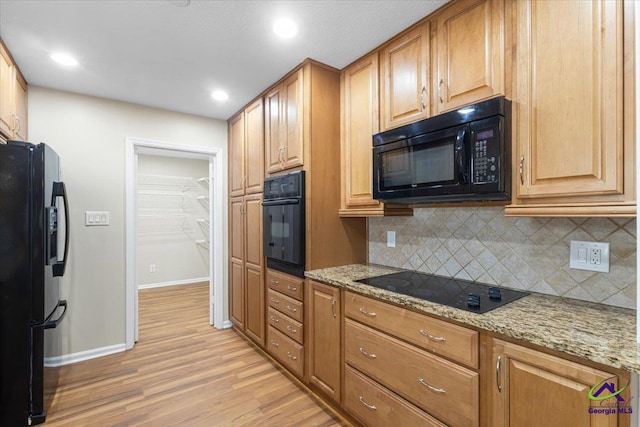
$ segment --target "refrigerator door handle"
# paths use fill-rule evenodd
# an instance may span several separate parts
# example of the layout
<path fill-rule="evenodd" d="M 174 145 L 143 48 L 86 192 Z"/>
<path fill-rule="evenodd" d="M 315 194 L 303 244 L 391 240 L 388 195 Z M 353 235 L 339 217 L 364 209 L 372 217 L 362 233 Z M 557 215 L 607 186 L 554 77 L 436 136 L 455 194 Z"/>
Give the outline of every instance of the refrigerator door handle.
<path fill-rule="evenodd" d="M 65 241 L 64 256 L 62 261 L 58 261 L 53 264 L 52 267 L 53 276 L 63 276 L 65 272 L 68 257 L 69 245 L 69 238 L 70 234 L 69 225 L 70 225 L 68 201 L 66 190 L 64 182 L 54 182 L 53 185 L 52 200 L 51 204 L 55 207 L 55 201 L 57 197 L 62 197 L 64 205 L 65 215 Z"/>
<path fill-rule="evenodd" d="M 34 328 L 52 329 L 57 327 L 57 326 L 62 320 L 65 316 L 67 311 L 68 305 L 66 300 L 60 300 L 54 309 L 44 322 L 41 323 L 37 323 L 30 325 Z M 59 307 L 63 307 L 63 312 L 57 319 L 53 320 L 51 319 Z"/>

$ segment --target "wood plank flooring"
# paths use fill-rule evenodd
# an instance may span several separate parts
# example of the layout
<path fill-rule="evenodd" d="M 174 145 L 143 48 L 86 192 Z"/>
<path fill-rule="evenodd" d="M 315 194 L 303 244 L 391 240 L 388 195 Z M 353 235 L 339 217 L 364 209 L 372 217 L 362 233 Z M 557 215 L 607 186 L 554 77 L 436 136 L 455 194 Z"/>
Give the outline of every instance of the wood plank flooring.
<path fill-rule="evenodd" d="M 58 368 L 58 386 L 54 395 L 49 388 L 46 398 L 49 402 L 46 426 L 207 426 L 328 426 L 345 425 L 330 412 L 324 404 L 292 382 L 244 339 L 232 330 L 219 331 L 208 325 L 208 283 L 141 290 L 139 296 L 139 341 L 133 350 Z"/>

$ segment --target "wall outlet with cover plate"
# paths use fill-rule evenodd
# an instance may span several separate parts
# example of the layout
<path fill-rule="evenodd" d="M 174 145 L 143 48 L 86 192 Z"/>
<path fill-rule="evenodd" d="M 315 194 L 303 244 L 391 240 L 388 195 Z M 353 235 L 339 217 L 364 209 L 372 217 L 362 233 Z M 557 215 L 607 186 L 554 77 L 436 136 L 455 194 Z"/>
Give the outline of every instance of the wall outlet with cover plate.
<path fill-rule="evenodd" d="M 573 269 L 577 269 L 600 272 L 604 272 L 608 273 L 610 271 L 609 258 L 609 243 L 597 242 L 575 241 L 572 240 L 570 246 L 570 263 L 569 267 Z"/>

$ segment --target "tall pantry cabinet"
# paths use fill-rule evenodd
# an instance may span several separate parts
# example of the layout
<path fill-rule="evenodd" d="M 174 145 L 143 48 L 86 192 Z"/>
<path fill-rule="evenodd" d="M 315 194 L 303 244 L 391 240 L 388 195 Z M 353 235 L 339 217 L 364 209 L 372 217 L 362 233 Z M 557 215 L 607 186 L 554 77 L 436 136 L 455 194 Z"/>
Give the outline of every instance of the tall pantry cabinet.
<path fill-rule="evenodd" d="M 229 307 L 231 322 L 259 345 L 264 346 L 265 334 L 264 309 L 264 266 L 262 250 L 262 201 L 264 161 L 263 99 L 259 99 L 229 120 L 229 178 L 230 210 L 229 214 L 230 228 Z"/>

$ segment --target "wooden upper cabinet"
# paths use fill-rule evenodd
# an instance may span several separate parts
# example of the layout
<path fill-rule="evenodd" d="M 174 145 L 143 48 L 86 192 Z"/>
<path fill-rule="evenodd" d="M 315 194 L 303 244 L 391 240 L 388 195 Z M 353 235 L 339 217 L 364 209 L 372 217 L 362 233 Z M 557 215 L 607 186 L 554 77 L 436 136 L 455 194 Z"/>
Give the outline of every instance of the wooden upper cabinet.
<path fill-rule="evenodd" d="M 430 116 L 430 94 L 429 79 L 430 58 L 429 50 L 430 22 L 425 22 L 412 30 L 393 40 L 382 48 L 380 62 L 381 60 L 381 117 L 382 131 L 425 118 Z"/>
<path fill-rule="evenodd" d="M 15 117 L 14 130 L 16 139 L 24 141 L 28 140 L 28 90 L 27 83 L 18 71 L 16 69 L 16 77 L 14 89 L 15 111 Z"/>
<path fill-rule="evenodd" d="M 546 213 L 556 215 L 635 215 L 634 186 L 634 150 L 632 133 L 628 130 L 635 113 L 633 104 L 627 97 L 634 96 L 633 37 L 629 37 L 632 26 L 633 2 L 594 1 L 529 1 L 515 2 L 516 36 L 517 57 L 515 66 L 513 174 L 515 195 L 513 205 L 506 208 L 507 215 Z M 591 202 L 592 208 L 584 207 Z"/>
<path fill-rule="evenodd" d="M 264 171 L 264 126 L 263 101 L 261 97 L 245 109 L 245 168 L 245 194 L 260 193 L 263 191 Z"/>
<path fill-rule="evenodd" d="M 14 118 L 14 77 L 15 67 L 11 58 L 1 43 L 0 46 L 0 131 L 10 138 L 13 138 Z"/>
<path fill-rule="evenodd" d="M 229 121 L 229 148 L 230 166 L 229 170 L 230 184 L 230 197 L 262 192 L 264 176 L 264 129 L 263 102 L 261 97 Z"/>
<path fill-rule="evenodd" d="M 266 167 L 266 173 L 275 173 L 303 165 L 303 118 L 304 100 L 303 69 L 302 67 L 265 95 L 265 145 L 267 154 Z"/>
<path fill-rule="evenodd" d="M 244 195 L 245 177 L 245 113 L 243 111 L 229 121 L 229 159 L 230 157 L 229 173 L 230 187 L 229 191 L 231 197 Z"/>
<path fill-rule="evenodd" d="M 629 425 L 629 415 L 619 415 L 615 406 L 613 414 L 589 414 L 590 406 L 599 406 L 602 402 L 589 400 L 589 389 L 602 382 L 612 383 L 614 388 L 623 387 L 628 383 L 628 378 L 621 378 L 611 373 L 605 372 L 496 339 L 492 339 L 491 359 L 487 365 L 491 370 L 487 376 L 490 382 L 490 396 L 486 396 L 485 401 L 489 403 L 489 425 L 495 427 L 573 426 L 612 427 L 622 425 Z M 627 390 L 623 396 L 625 401 L 629 402 L 629 395 Z M 617 399 L 613 398 L 611 404 L 615 404 Z M 605 390 L 606 395 L 610 394 L 610 390 Z"/>
<path fill-rule="evenodd" d="M 438 14 L 436 24 L 435 48 L 437 57 L 437 64 L 434 71 L 434 102 L 436 114 L 500 94 L 504 94 L 504 59 L 505 45 L 504 0 L 462 0 L 454 3 Z"/>
<path fill-rule="evenodd" d="M 341 74 L 341 150 L 342 198 L 340 216 L 347 217 L 379 216 L 395 214 L 410 215 L 413 211 L 405 207 L 398 209 L 391 209 L 386 205 L 374 199 L 372 194 L 373 182 L 372 136 L 379 132 L 378 83 L 378 53 L 374 52 L 356 63 L 344 69 Z"/>

